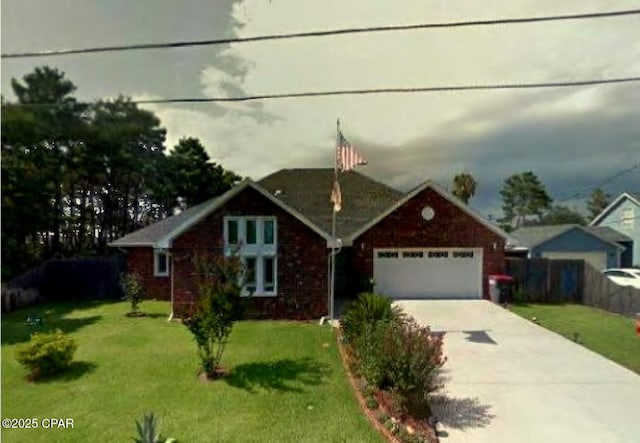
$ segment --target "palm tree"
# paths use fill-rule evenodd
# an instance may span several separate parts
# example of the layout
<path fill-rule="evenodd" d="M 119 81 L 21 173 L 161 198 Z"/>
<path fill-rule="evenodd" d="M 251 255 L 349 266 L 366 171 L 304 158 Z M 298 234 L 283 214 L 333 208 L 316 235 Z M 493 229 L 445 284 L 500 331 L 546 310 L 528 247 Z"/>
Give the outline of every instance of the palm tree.
<path fill-rule="evenodd" d="M 453 180 L 453 189 L 452 193 L 466 204 L 468 204 L 470 198 L 474 196 L 477 188 L 477 182 L 472 175 L 464 171 L 463 173 L 456 175 Z"/>

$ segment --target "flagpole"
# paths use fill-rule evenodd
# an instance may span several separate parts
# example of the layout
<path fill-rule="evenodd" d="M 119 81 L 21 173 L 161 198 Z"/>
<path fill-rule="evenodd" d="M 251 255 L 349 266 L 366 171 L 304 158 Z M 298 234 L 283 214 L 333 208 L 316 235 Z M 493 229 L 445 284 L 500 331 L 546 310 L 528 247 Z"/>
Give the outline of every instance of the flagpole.
<path fill-rule="evenodd" d="M 336 213 L 335 206 L 332 206 L 332 233 L 331 238 L 332 242 L 331 249 L 331 260 L 330 281 L 329 312 L 330 320 L 334 320 L 334 307 L 335 285 L 335 263 L 336 231 Z M 338 117 L 337 122 L 337 145 L 334 149 L 334 182 L 337 182 L 338 178 L 338 167 L 337 162 L 338 160 L 337 153 L 342 144 L 342 140 L 340 134 L 340 121 Z"/>

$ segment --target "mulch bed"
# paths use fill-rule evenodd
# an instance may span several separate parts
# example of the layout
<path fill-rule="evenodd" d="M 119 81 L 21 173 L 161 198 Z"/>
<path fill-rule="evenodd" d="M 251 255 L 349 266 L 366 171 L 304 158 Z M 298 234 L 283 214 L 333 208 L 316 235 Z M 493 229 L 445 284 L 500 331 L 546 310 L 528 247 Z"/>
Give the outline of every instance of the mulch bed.
<path fill-rule="evenodd" d="M 385 438 L 388 442 L 395 443 L 402 443 L 400 437 L 392 433 L 378 417 L 383 416 L 390 416 L 399 428 L 411 429 L 415 434 L 427 439 L 431 443 L 440 443 L 435 430 L 426 420 L 419 420 L 410 416 L 394 413 L 397 409 L 394 405 L 393 399 L 388 392 L 378 391 L 374 394 L 378 405 L 377 409 L 371 409 L 367 406 L 367 402 L 361 390 L 362 382 L 352 371 L 353 358 L 349 353 L 342 341 L 340 331 L 337 330 L 336 338 L 344 367 L 357 400 L 362 410 L 367 418 L 372 424 Z"/>
<path fill-rule="evenodd" d="M 128 317 L 143 317 L 147 315 L 143 312 L 139 311 L 133 311 L 125 314 Z"/>
<path fill-rule="evenodd" d="M 198 380 L 203 383 L 208 383 L 226 377 L 230 372 L 230 370 L 224 367 L 217 367 L 213 373 L 207 373 L 203 371 L 198 374 Z"/>

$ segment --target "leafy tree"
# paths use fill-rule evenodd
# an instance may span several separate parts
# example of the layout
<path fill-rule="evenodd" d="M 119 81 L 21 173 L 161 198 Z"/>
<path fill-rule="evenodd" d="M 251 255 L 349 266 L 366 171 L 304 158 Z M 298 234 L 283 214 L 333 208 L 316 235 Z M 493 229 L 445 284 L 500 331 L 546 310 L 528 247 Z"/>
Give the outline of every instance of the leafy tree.
<path fill-rule="evenodd" d="M 587 203 L 587 207 L 589 211 L 590 215 L 592 219 L 598 215 L 610 204 L 611 200 L 611 195 L 599 188 L 596 188 L 592 193 L 588 202 Z"/>
<path fill-rule="evenodd" d="M 577 211 L 566 206 L 558 205 L 554 205 L 541 217 L 541 224 L 553 225 L 558 224 L 573 224 L 586 225 L 586 220 L 584 216 Z"/>
<path fill-rule="evenodd" d="M 2 177 L 2 277 L 6 280 L 50 257 L 109 253 L 106 244 L 121 236 L 174 213 L 179 201 L 191 206 L 224 192 L 240 179 L 237 175 L 210 160 L 201 143 L 193 138 L 184 139 L 170 156 L 165 153 L 165 131 L 155 113 L 140 108 L 125 97 L 85 104 L 79 103 L 73 95 L 76 87 L 61 71 L 47 67 L 40 67 L 11 83 L 17 101 L 11 102 L 2 97 Z"/>
<path fill-rule="evenodd" d="M 242 318 L 247 306 L 248 298 L 242 296 L 243 279 L 239 278 L 243 271 L 242 264 L 237 256 L 227 257 L 198 255 L 195 259 L 196 274 L 198 278 L 198 300 L 195 306 L 195 310 L 187 318 L 183 319 L 183 323 L 193 335 L 198 348 L 198 353 L 205 374 L 210 377 L 215 377 L 234 323 Z"/>
<path fill-rule="evenodd" d="M 500 192 L 503 200 L 503 208 L 504 217 L 501 221 L 504 227 L 518 227 L 524 224 L 528 220 L 533 219 L 535 222 L 540 220 L 545 210 L 549 209 L 552 201 L 544 186 L 533 172 L 529 171 L 509 176 L 505 181 L 503 187 Z"/>
<path fill-rule="evenodd" d="M 470 198 L 474 196 L 477 188 L 477 182 L 471 174 L 465 172 L 460 174 L 456 175 L 453 180 L 453 194 L 461 200 L 467 205 L 470 199 Z"/>
<path fill-rule="evenodd" d="M 200 140 L 190 137 L 181 139 L 169 156 L 172 180 L 174 188 L 173 190 L 176 201 L 182 209 L 199 204 L 225 192 L 240 180 L 239 176 L 232 172 L 224 169 L 218 164 L 211 162 L 210 158 Z"/>

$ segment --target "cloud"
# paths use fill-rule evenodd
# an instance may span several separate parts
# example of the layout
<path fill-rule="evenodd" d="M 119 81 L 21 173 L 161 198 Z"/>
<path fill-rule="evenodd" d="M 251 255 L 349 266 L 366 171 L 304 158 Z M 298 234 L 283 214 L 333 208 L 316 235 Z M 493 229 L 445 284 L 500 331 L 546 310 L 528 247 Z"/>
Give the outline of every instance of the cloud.
<path fill-rule="evenodd" d="M 508 175 L 530 169 L 538 174 L 554 197 L 563 197 L 601 180 L 640 159 L 637 84 L 578 88 L 454 93 L 332 97 L 205 105 L 187 110 L 161 106 L 156 109 L 173 138 L 182 133 L 201 137 L 213 156 L 240 173 L 257 178 L 281 167 L 332 167 L 336 117 L 341 119 L 345 135 L 370 162 L 362 171 L 404 190 L 429 177 L 447 185 L 455 174 L 468 169 L 481 183 L 473 204 L 486 213 L 499 211 L 499 187 Z M 232 45 L 201 70 L 199 79 L 204 96 L 224 96 L 355 88 L 559 81 L 639 75 L 640 71 L 640 20 L 636 17 L 492 27 L 345 36 Z M 248 0 L 234 5 L 232 18 L 241 36 L 358 26 L 463 20 L 474 18 L 515 17 L 607 10 L 609 2 L 602 0 L 556 2 L 549 0 L 512 3 L 410 0 L 401 4 L 329 1 L 316 3 L 281 0 L 276 1 Z M 607 185 L 613 193 L 637 186 L 637 175 L 629 174 Z"/>

